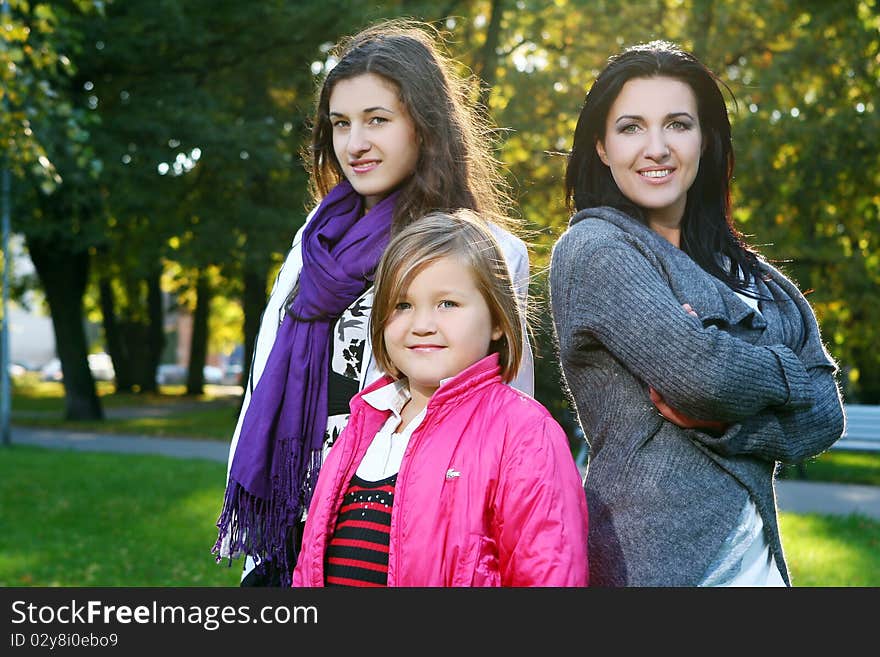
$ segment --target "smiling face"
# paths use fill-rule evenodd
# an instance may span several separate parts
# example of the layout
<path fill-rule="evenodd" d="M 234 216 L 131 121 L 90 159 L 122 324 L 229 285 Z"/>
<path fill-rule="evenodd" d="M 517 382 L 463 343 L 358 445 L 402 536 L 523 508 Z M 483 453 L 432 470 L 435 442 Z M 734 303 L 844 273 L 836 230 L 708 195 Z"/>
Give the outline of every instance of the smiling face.
<path fill-rule="evenodd" d="M 415 169 L 419 154 L 418 143 L 414 123 L 400 101 L 395 86 L 380 76 L 368 73 L 341 80 L 335 84 L 329 99 L 329 116 L 332 127 L 334 152 L 344 175 L 358 193 L 365 197 L 365 207 L 369 210 L 410 176 Z"/>
<path fill-rule="evenodd" d="M 501 338 L 502 330 L 494 324 L 489 306 L 479 289 L 469 265 L 456 257 L 442 257 L 425 266 L 400 293 L 390 317 L 385 324 L 383 334 L 388 356 L 397 369 L 408 378 L 413 399 L 427 399 L 438 389 L 441 380 L 454 376 L 489 354 L 491 341 Z"/>
<path fill-rule="evenodd" d="M 688 84 L 669 77 L 633 78 L 625 83 L 610 109 L 606 120 L 604 138 L 596 143 L 596 150 L 603 163 L 609 167 L 614 181 L 625 196 L 644 210 L 651 228 L 678 228 L 684 213 L 688 191 L 697 176 L 702 148 L 702 137 L 695 94 Z"/>

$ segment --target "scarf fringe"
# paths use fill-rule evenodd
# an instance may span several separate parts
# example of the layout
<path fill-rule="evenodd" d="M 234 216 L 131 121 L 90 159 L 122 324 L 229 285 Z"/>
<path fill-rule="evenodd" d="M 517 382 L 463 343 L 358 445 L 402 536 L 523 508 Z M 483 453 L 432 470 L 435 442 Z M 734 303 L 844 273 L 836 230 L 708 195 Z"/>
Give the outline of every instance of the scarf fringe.
<path fill-rule="evenodd" d="M 228 483 L 221 512 L 217 522 L 218 537 L 211 551 L 218 563 L 226 559 L 229 566 L 235 558 L 244 554 L 253 557 L 258 567 L 265 567 L 266 563 L 276 564 L 282 574 L 282 586 L 290 586 L 292 574 L 298 555 L 293 537 L 294 527 L 310 504 L 322 463 L 323 449 L 310 450 L 306 460 L 301 454 L 294 454 L 289 463 L 273 479 L 271 499 L 263 499 L 250 493 L 240 484 L 231 478 Z M 301 473 L 299 465 L 305 459 L 310 465 L 305 473 Z M 289 440 L 281 448 L 290 449 L 299 442 Z"/>

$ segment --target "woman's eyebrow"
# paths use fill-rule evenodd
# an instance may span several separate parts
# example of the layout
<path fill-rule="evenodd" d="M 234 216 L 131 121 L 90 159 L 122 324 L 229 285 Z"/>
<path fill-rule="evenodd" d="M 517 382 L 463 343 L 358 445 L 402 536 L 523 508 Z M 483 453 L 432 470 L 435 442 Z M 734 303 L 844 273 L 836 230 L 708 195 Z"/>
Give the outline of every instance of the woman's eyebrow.
<path fill-rule="evenodd" d="M 666 119 L 682 117 L 683 116 L 688 118 L 692 120 L 695 120 L 693 116 L 688 112 L 686 111 L 680 111 L 676 112 L 672 112 L 666 115 Z M 619 122 L 622 120 L 644 120 L 644 118 L 640 115 L 624 114 L 626 115 L 622 115 L 615 120 L 615 123 Z"/>
<path fill-rule="evenodd" d="M 382 111 L 387 112 L 393 114 L 394 111 L 383 106 L 374 106 L 372 107 L 365 108 L 360 112 L 365 113 L 369 113 L 377 111 Z M 345 114 L 341 112 L 330 110 L 329 115 L 332 116 L 344 116 Z"/>

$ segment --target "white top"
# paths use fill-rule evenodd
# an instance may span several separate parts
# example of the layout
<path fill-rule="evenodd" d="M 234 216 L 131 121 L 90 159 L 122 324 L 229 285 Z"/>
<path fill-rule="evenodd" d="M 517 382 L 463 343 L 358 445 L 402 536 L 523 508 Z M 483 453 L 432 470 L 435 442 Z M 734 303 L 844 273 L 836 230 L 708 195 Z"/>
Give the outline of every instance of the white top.
<path fill-rule="evenodd" d="M 749 497 L 741 512 L 736 526 L 728 536 L 723 546 L 701 581 L 700 586 L 709 587 L 782 587 L 786 586 L 764 535 L 762 519 L 752 499 Z"/>
<path fill-rule="evenodd" d="M 407 381 L 403 379 L 390 383 L 363 396 L 363 400 L 379 411 L 391 411 L 391 415 L 376 435 L 367 450 L 356 472 L 357 476 L 366 481 L 380 481 L 398 472 L 412 433 L 418 428 L 425 416 L 425 408 L 399 432 L 395 432 L 401 421 L 402 409 L 411 398 Z"/>

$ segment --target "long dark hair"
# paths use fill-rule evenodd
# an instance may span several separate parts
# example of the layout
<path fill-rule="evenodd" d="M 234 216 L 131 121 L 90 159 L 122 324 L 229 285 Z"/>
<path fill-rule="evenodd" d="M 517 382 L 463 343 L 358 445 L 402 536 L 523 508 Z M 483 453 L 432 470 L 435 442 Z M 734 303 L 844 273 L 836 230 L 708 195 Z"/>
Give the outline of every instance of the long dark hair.
<path fill-rule="evenodd" d="M 492 154 L 489 123 L 469 100 L 469 80 L 456 74 L 452 60 L 438 49 L 440 34 L 426 23 L 404 20 L 386 20 L 340 42 L 329 54 L 338 61 L 327 74 L 319 91 L 312 130 L 309 162 L 313 196 L 317 202 L 345 177 L 334 152 L 329 114 L 329 100 L 336 83 L 368 73 L 380 76 L 397 88 L 399 99 L 413 121 L 419 145 L 419 158 L 413 175 L 403 183 L 391 227 L 394 233 L 428 212 L 466 208 L 477 212 L 486 219 L 509 229 L 515 227 L 507 212 L 510 206 L 506 183 L 499 172 L 499 164 Z"/>
<path fill-rule="evenodd" d="M 622 193 L 613 179 L 610 169 L 601 160 L 596 151 L 596 142 L 604 139 L 607 114 L 626 82 L 636 78 L 671 77 L 687 84 L 695 93 L 703 142 L 698 174 L 689 190 L 681 228 L 681 248 L 706 271 L 736 290 L 746 292 L 752 277 L 760 277 L 756 253 L 744 243 L 743 237 L 733 225 L 731 214 L 730 185 L 734 167 L 730 122 L 720 85 L 735 99 L 729 88 L 710 70 L 691 54 L 668 42 L 654 41 L 631 47 L 610 58 L 589 91 L 579 117 L 567 166 L 565 182 L 567 205 L 573 212 L 596 206 L 611 206 L 629 214 L 642 222 L 646 221 L 643 211 Z M 719 262 L 719 254 L 727 258 Z"/>

